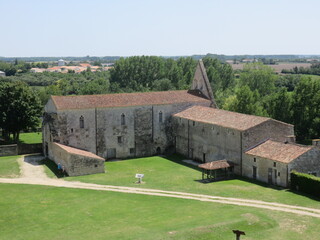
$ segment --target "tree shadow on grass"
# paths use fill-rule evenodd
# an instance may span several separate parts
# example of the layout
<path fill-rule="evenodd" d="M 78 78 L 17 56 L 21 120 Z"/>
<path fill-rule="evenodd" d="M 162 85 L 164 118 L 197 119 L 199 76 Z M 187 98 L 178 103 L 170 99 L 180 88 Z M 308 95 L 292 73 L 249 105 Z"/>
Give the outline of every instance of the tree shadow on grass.
<path fill-rule="evenodd" d="M 54 161 L 51 160 L 47 158 L 46 158 L 42 160 L 42 164 L 47 166 L 50 171 L 52 171 L 55 175 L 58 178 L 62 178 L 66 177 L 66 174 L 62 173 L 62 171 L 60 170 L 58 170 L 58 168 Z"/>

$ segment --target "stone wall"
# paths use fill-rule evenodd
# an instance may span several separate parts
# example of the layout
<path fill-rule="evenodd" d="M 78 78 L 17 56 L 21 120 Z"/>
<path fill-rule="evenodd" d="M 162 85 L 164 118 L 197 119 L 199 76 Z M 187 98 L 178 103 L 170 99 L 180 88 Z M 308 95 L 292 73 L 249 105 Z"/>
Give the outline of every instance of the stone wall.
<path fill-rule="evenodd" d="M 176 113 L 199 103 L 185 103 L 162 105 L 156 105 L 109 108 L 59 111 L 56 113 L 47 113 L 46 121 L 44 121 L 43 129 L 44 149 L 46 144 L 48 144 L 48 155 L 51 156 L 50 149 L 50 142 L 59 142 L 65 145 L 74 147 L 88 151 L 97 154 L 105 159 L 149 156 L 163 153 L 174 146 L 174 140 L 172 132 L 172 114 Z M 80 117 L 82 116 L 84 120 L 84 128 L 80 128 Z M 211 102 L 206 102 L 199 105 L 209 106 Z M 124 123 L 121 122 L 122 114 L 125 119 Z M 160 112 L 162 116 L 161 121 L 159 116 Z"/>
<path fill-rule="evenodd" d="M 42 153 L 43 151 L 42 147 L 42 143 L 38 144 L 18 144 L 18 154 L 20 155 L 25 154 L 38 153 Z"/>
<path fill-rule="evenodd" d="M 288 169 L 289 173 L 293 170 L 295 170 L 302 173 L 313 174 L 314 174 L 319 177 L 320 175 L 320 148 L 316 147 L 313 147 L 312 149 L 305 153 L 300 156 L 289 164 Z"/>
<path fill-rule="evenodd" d="M 248 154 L 244 154 L 243 160 L 242 163 L 242 175 L 249 178 L 253 178 L 253 167 L 256 167 L 256 179 L 263 182 L 268 183 L 269 181 L 269 171 L 271 172 L 270 179 L 270 183 L 276 185 L 284 187 L 288 187 L 288 168 L 286 163 L 284 163 L 265 158 L 254 156 Z"/>
<path fill-rule="evenodd" d="M 294 126 L 290 124 L 285 123 L 272 119 L 269 120 L 249 129 L 243 132 L 242 133 L 241 139 L 242 151 L 242 155 L 240 163 L 240 174 L 243 174 L 241 169 L 243 165 L 242 161 L 245 157 L 245 152 L 249 149 L 269 139 L 278 140 L 276 141 L 285 142 L 288 136 L 294 135 Z"/>
<path fill-rule="evenodd" d="M 17 144 L 14 144 L 10 145 L 0 145 L 0 157 L 5 156 L 9 156 L 18 155 L 18 149 Z"/>
<path fill-rule="evenodd" d="M 52 154 L 49 159 L 53 160 L 56 164 L 61 164 L 65 169 L 69 176 L 76 176 L 92 174 L 100 173 L 104 173 L 104 160 L 101 158 L 97 156 L 97 158 L 90 157 L 79 154 L 71 153 L 67 151 L 58 145 L 59 144 L 52 143 L 51 146 L 52 150 Z"/>
<path fill-rule="evenodd" d="M 285 123 L 275 120 L 271 119 L 269 120 L 249 129 L 243 132 L 242 137 L 242 143 L 243 151 L 245 151 L 249 148 L 258 144 L 268 139 L 272 139 L 278 141 L 283 142 L 287 139 L 287 135 L 288 136 L 294 135 L 294 126 L 290 124 Z"/>
<path fill-rule="evenodd" d="M 226 128 L 221 126 L 206 123 L 196 122 L 178 117 L 174 117 L 174 130 L 176 138 L 176 151 L 181 154 L 189 158 L 202 162 L 210 162 L 210 161 L 226 159 L 236 164 L 234 172 L 239 173 L 239 166 L 241 155 L 241 142 L 240 140 L 241 132 L 235 129 Z"/>

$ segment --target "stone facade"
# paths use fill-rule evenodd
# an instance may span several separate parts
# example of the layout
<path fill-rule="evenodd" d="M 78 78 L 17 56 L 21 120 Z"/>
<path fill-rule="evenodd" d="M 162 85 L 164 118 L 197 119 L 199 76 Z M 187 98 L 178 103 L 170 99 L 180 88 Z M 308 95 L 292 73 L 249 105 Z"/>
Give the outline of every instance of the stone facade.
<path fill-rule="evenodd" d="M 84 151 L 65 146 L 61 144 L 56 143 L 52 143 L 51 147 L 53 155 L 52 159 L 58 166 L 59 162 L 63 167 L 69 176 L 77 176 L 91 174 L 100 173 L 104 173 L 104 159 L 101 158 L 89 152 Z"/>
<path fill-rule="evenodd" d="M 303 173 L 314 174 L 312 175 L 320 176 L 320 149 L 316 147 L 296 144 L 292 142 L 283 142 L 268 140 L 249 150 L 243 155 L 243 176 L 244 176 L 268 183 L 285 187 L 289 186 L 290 182 L 290 172 L 293 170 Z"/>
<path fill-rule="evenodd" d="M 282 141 L 286 140 L 286 136 L 293 134 L 293 125 L 288 124 L 271 119 L 230 112 L 222 110 L 196 106 L 186 110 L 178 114 L 174 115 L 174 127 L 176 143 L 176 152 L 184 155 L 201 163 L 225 159 L 235 164 L 234 170 L 237 174 L 242 175 L 242 161 L 244 153 L 248 148 L 256 145 L 270 138 Z M 252 122 L 246 126 L 241 123 L 245 123 Z M 220 118 L 217 120 L 214 118 Z"/>

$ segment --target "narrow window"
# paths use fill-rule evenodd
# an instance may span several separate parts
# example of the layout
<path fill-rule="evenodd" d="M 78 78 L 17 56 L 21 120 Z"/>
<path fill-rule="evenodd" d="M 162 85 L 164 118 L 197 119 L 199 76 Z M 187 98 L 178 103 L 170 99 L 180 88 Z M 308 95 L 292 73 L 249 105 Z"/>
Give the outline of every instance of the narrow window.
<path fill-rule="evenodd" d="M 84 118 L 82 115 L 80 118 L 80 128 L 84 128 Z"/>
<path fill-rule="evenodd" d="M 195 126 L 195 121 L 193 121 L 193 126 Z"/>
<path fill-rule="evenodd" d="M 73 133 L 73 128 L 71 128 L 71 133 Z"/>
<path fill-rule="evenodd" d="M 159 122 L 162 123 L 163 121 L 163 114 L 160 110 L 159 115 Z"/>
<path fill-rule="evenodd" d="M 280 177 L 280 172 L 278 172 L 278 177 Z"/>
<path fill-rule="evenodd" d="M 121 118 L 121 125 L 125 125 L 125 114 L 122 113 Z"/>
<path fill-rule="evenodd" d="M 273 167 L 276 167 L 276 162 L 274 162 Z"/>
<path fill-rule="evenodd" d="M 122 140 L 122 136 L 118 136 L 118 143 L 122 143 L 123 139 Z"/>
<path fill-rule="evenodd" d="M 252 159 L 255 161 L 253 162 L 256 162 L 256 158 Z"/>

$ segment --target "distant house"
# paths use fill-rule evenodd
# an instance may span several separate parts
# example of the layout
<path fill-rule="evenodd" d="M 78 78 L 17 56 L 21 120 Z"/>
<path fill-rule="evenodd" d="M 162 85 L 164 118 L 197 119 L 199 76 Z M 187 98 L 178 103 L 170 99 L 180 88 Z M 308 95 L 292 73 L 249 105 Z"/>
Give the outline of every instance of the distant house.
<path fill-rule="evenodd" d="M 5 72 L 1 71 L 0 72 L 0 77 L 5 77 L 6 76 Z"/>
<path fill-rule="evenodd" d="M 58 66 L 65 66 L 65 61 L 63 59 L 59 59 L 61 60 L 58 60 Z"/>
<path fill-rule="evenodd" d="M 87 63 L 80 63 L 79 65 L 82 67 L 91 67 L 91 64 Z"/>

